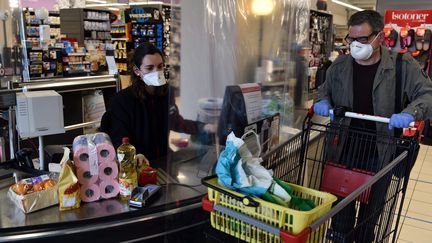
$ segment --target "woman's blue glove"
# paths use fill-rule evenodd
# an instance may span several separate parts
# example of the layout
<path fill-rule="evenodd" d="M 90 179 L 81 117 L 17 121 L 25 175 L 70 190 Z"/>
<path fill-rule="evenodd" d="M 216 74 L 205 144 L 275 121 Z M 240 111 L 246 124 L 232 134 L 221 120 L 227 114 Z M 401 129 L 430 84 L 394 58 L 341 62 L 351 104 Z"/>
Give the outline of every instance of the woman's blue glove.
<path fill-rule="evenodd" d="M 329 110 L 331 107 L 329 101 L 326 99 L 324 99 L 314 104 L 314 112 L 318 115 L 326 117 L 330 116 L 329 115 Z"/>
<path fill-rule="evenodd" d="M 415 121 L 414 117 L 411 114 L 403 112 L 398 114 L 393 114 L 390 119 L 389 126 L 388 125 L 389 130 L 393 129 L 394 128 L 408 128 L 410 123 Z"/>

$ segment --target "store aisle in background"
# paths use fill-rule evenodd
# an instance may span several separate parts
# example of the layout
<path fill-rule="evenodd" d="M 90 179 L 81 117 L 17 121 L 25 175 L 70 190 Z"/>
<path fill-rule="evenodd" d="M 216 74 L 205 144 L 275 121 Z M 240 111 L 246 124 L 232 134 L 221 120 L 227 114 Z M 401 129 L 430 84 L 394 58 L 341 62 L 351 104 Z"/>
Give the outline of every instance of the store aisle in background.
<path fill-rule="evenodd" d="M 402 243 L 410 242 L 415 243 L 423 243 L 432 242 L 432 146 L 426 146 L 422 145 L 415 165 L 411 173 L 401 218 L 401 224 L 399 228 L 399 236 L 397 242 Z"/>

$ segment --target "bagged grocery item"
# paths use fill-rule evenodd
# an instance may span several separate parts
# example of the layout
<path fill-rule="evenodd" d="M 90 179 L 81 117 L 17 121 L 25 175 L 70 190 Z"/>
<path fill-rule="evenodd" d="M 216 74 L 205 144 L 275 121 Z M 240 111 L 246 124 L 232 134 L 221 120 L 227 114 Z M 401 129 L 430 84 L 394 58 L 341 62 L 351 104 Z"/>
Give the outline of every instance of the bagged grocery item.
<path fill-rule="evenodd" d="M 60 211 L 68 210 L 78 208 L 80 207 L 81 200 L 80 197 L 80 188 L 77 177 L 75 173 L 76 168 L 73 163 L 69 159 L 70 150 L 65 147 L 64 150 L 64 154 L 62 159 L 60 163 L 61 165 L 61 170 L 58 182 L 58 196 L 60 207 Z"/>
<path fill-rule="evenodd" d="M 102 180 L 99 184 L 100 196 L 105 199 L 107 199 L 115 197 L 119 194 L 120 190 L 120 187 L 118 182 L 114 180 Z"/>
<path fill-rule="evenodd" d="M 98 159 L 98 155 L 96 146 L 92 140 L 92 137 L 88 135 L 82 135 L 76 137 L 73 142 L 73 158 L 75 165 L 79 168 L 88 168 L 92 176 L 93 175 L 98 175 L 99 167 Z"/>
<path fill-rule="evenodd" d="M 102 198 L 106 199 L 116 197 L 119 192 L 119 185 L 117 179 L 119 172 L 118 166 L 116 161 L 115 150 L 108 135 L 104 133 L 97 133 L 78 136 L 74 139 L 73 148 L 74 161 L 77 166 L 77 171 L 78 181 L 81 186 L 80 195 L 82 201 L 87 202 L 93 202 Z"/>
<path fill-rule="evenodd" d="M 58 204 L 57 189 L 57 182 L 51 176 L 47 175 L 41 175 L 41 176 L 30 178 L 24 179 L 16 183 L 9 188 L 8 195 L 11 200 L 25 213 L 29 213 L 48 207 Z"/>
<path fill-rule="evenodd" d="M 86 185 L 81 185 L 80 188 L 80 197 L 82 201 L 87 202 L 93 202 L 99 200 L 100 196 L 100 190 L 98 185 L 96 184 L 90 184 Z"/>
<path fill-rule="evenodd" d="M 216 172 L 219 184 L 227 188 L 236 190 L 251 196 L 260 197 L 267 201 L 281 205 L 286 207 L 290 206 L 305 211 L 312 210 L 315 206 L 312 201 L 303 199 L 293 194 L 293 189 L 287 184 L 272 176 L 272 172 L 261 165 L 262 160 L 259 156 L 261 150 L 258 139 L 258 135 L 254 131 L 249 131 L 242 136 L 242 138 L 237 138 L 234 133 L 230 133 L 227 138 L 225 150 L 221 153 L 216 166 Z M 247 145 L 242 139 L 251 133 L 256 136 L 257 142 L 258 150 L 254 155 L 250 152 Z"/>
<path fill-rule="evenodd" d="M 96 146 L 98 159 L 99 163 L 110 162 L 114 161 L 116 156 L 116 152 L 109 137 L 106 133 L 95 133 L 93 137 L 93 141 Z"/>

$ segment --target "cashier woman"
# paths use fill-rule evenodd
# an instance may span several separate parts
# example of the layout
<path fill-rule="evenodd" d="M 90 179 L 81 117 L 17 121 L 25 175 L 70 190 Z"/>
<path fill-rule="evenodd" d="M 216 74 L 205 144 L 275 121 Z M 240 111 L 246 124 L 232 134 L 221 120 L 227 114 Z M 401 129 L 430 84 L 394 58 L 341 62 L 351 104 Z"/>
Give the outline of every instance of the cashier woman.
<path fill-rule="evenodd" d="M 116 149 L 121 143 L 123 137 L 128 137 L 131 144 L 135 146 L 139 163 L 144 162 L 152 161 L 166 155 L 169 149 L 168 138 L 170 130 L 183 133 L 194 134 L 206 130 L 213 130 L 209 126 L 199 122 L 184 119 L 180 114 L 174 100 L 174 96 L 164 75 L 164 61 L 161 51 L 151 44 L 143 44 L 135 49 L 130 62 L 131 66 L 132 85 L 116 94 L 111 101 L 111 109 L 102 119 L 101 129 L 109 134 Z"/>

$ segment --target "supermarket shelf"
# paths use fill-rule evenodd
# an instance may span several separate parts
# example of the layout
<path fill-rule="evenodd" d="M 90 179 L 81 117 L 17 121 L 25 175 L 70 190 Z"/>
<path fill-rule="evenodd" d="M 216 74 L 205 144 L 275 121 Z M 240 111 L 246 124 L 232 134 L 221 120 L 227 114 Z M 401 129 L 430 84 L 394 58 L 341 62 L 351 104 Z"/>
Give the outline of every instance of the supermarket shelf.
<path fill-rule="evenodd" d="M 57 11 L 49 11 L 48 17 L 49 16 L 53 16 L 51 17 L 60 16 L 60 13 Z M 27 9 L 24 11 L 28 11 L 31 15 L 35 15 L 35 14 L 34 10 Z"/>
<path fill-rule="evenodd" d="M 60 24 L 46 24 L 30 23 L 26 23 L 27 26 L 31 26 L 38 27 L 41 25 L 48 25 L 52 28 L 60 28 Z"/>
<path fill-rule="evenodd" d="M 156 35 L 151 35 L 153 36 L 147 35 L 142 36 L 144 35 L 142 35 L 132 34 L 132 36 L 140 38 L 145 38 L 143 37 L 148 38 L 155 38 L 158 36 Z"/>
<path fill-rule="evenodd" d="M 90 64 L 90 62 L 88 61 L 80 61 L 76 62 L 64 62 L 70 65 L 74 65 L 85 64 Z"/>
<path fill-rule="evenodd" d="M 105 19 L 91 19 L 85 18 L 84 21 L 93 21 L 100 22 L 104 22 L 111 21 L 109 19 L 103 20 Z"/>
<path fill-rule="evenodd" d="M 88 55 L 88 53 L 67 53 L 68 56 L 84 56 Z"/>
<path fill-rule="evenodd" d="M 111 31 L 109 30 L 89 30 L 85 29 L 84 31 L 86 32 L 90 32 L 94 31 L 99 32 L 106 32 L 111 33 Z"/>
<path fill-rule="evenodd" d="M 126 38 L 111 38 L 111 40 L 115 41 L 119 40 L 120 41 L 127 41 L 130 39 Z"/>
<path fill-rule="evenodd" d="M 105 41 L 109 41 L 112 39 L 110 38 L 108 39 L 94 38 L 89 37 L 85 37 L 85 40 L 94 40 Z"/>
<path fill-rule="evenodd" d="M 116 87 L 117 83 L 117 78 L 113 75 L 101 75 L 97 76 L 87 76 L 83 77 L 63 78 L 40 78 L 33 80 L 29 82 L 23 82 L 14 84 L 14 91 L 20 92 L 25 85 L 28 90 L 46 90 L 50 89 L 55 90 L 59 92 L 69 92 L 78 90 L 82 90 L 103 88 Z M 88 72 L 80 72 L 84 74 L 88 74 Z M 69 74 L 73 74 L 68 72 L 67 72 Z"/>
<path fill-rule="evenodd" d="M 90 69 L 83 69 L 81 70 L 66 71 L 64 72 L 70 74 L 81 73 L 87 73 L 91 71 Z"/>

